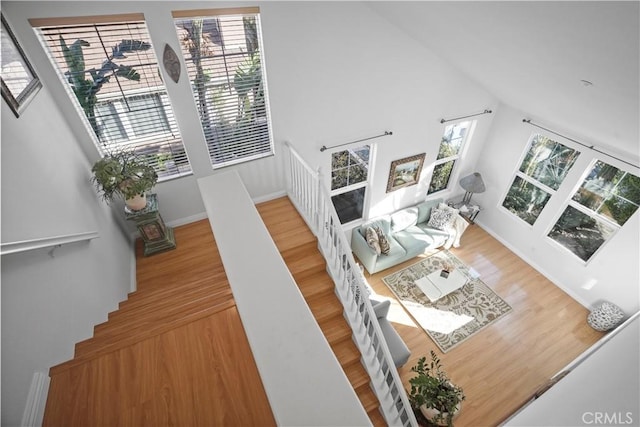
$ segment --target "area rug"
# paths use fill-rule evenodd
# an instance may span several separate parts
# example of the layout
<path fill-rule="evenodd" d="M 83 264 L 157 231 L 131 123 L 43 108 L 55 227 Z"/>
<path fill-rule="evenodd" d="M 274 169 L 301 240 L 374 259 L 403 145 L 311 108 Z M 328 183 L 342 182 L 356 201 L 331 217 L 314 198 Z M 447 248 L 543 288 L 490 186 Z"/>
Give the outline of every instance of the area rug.
<path fill-rule="evenodd" d="M 412 265 L 383 278 L 384 283 L 390 288 L 407 311 L 425 331 L 444 353 L 449 351 L 479 331 L 511 311 L 511 307 L 474 274 L 470 275 L 468 267 L 461 261 L 447 250 L 443 250 Z M 468 282 L 461 288 L 433 302 L 414 284 L 415 280 L 426 276 L 430 273 L 441 269 L 446 264 L 452 265 L 470 278 Z"/>

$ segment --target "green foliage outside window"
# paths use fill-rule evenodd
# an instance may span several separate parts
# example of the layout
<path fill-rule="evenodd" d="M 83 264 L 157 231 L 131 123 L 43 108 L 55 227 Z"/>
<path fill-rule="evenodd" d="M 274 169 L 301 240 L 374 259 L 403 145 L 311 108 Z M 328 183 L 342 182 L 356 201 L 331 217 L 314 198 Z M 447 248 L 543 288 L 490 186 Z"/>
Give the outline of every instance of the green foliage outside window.
<path fill-rule="evenodd" d="M 519 170 L 524 174 L 533 178 L 539 182 L 554 190 L 557 190 L 580 153 L 572 149 L 541 135 L 535 135 L 533 139 L 529 150 L 525 156 Z"/>
<path fill-rule="evenodd" d="M 339 189 L 351 185 L 366 181 L 368 174 L 369 150 L 369 145 L 355 149 L 350 149 L 337 152 L 332 154 L 332 160 L 331 167 L 332 171 L 331 190 Z"/>
<path fill-rule="evenodd" d="M 516 176 L 504 201 L 503 206 L 520 218 L 532 225 L 533 225 L 541 212 L 550 198 L 550 194 L 518 176 Z"/>
<path fill-rule="evenodd" d="M 573 200 L 595 212 L 600 214 L 614 221 L 619 225 L 623 225 L 638 208 L 640 204 L 640 179 L 636 176 L 618 169 L 599 160 L 589 175 L 575 194 Z"/>
<path fill-rule="evenodd" d="M 568 249 L 581 259 L 585 261 L 589 260 L 605 241 L 637 211 L 640 204 L 640 178 L 601 161 L 597 161 L 587 177 L 573 196 L 572 200 L 554 226 L 548 236 Z M 574 203 L 580 205 L 574 207 Z"/>
<path fill-rule="evenodd" d="M 593 218 L 588 215 L 569 205 L 559 219 L 550 232 L 548 236 L 562 245 L 571 251 L 581 259 L 587 261 L 612 234 L 616 230 L 612 226 L 607 224 L 603 221 Z"/>
<path fill-rule="evenodd" d="M 427 194 L 431 194 L 440 191 L 444 190 L 448 187 L 450 179 L 452 173 L 457 159 L 458 159 L 468 131 L 472 122 L 463 122 L 455 124 L 446 127 L 442 137 L 432 175 Z"/>
<path fill-rule="evenodd" d="M 447 188 L 453 167 L 455 163 L 455 160 L 444 163 L 435 166 L 433 172 L 427 195 L 435 192 L 443 190 Z"/>

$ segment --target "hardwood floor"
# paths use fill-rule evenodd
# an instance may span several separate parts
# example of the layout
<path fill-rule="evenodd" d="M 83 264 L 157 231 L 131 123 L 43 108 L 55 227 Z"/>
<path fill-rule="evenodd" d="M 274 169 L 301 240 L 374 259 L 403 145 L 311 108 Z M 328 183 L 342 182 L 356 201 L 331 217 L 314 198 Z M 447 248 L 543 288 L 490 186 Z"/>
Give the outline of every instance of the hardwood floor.
<path fill-rule="evenodd" d="M 451 252 L 480 273 L 480 278 L 514 308 L 511 313 L 477 333 L 462 344 L 443 354 L 425 333 L 404 310 L 381 279 L 386 276 L 418 261 L 418 258 L 374 275 L 366 275 L 375 292 L 392 300 L 391 317 L 393 324 L 412 351 L 411 359 L 399 372 L 406 386 L 413 374 L 410 370 L 420 356 L 428 356 L 431 349 L 440 356 L 445 370 L 453 381 L 463 388 L 466 396 L 461 413 L 455 421 L 456 427 L 473 426 L 495 426 L 502 422 L 528 401 L 541 386 L 602 336 L 586 324 L 587 310 L 478 226 L 473 224 L 463 235 L 460 248 L 452 248 Z"/>
<path fill-rule="evenodd" d="M 50 369 L 51 383 L 43 425 L 60 426 L 131 425 L 223 425 L 228 426 L 275 425 L 221 262 L 208 221 L 204 220 L 175 228 L 178 249 L 149 257 L 142 257 L 140 241 L 137 248 L 138 288 L 103 325 L 96 325 L 94 337 L 76 345 L 76 358 Z M 476 225 L 468 228 L 462 239 L 462 247 L 451 252 L 479 272 L 482 280 L 513 307 L 513 312 L 478 333 L 444 355 L 395 300 L 381 278 L 417 261 L 413 260 L 367 278 L 374 291 L 393 300 L 389 318 L 412 351 L 412 358 L 399 372 L 407 388 L 411 365 L 432 349 L 441 355 L 444 367 L 452 379 L 464 388 L 467 397 L 455 426 L 494 426 L 507 418 L 532 396 L 537 389 L 601 336 L 586 324 L 587 310 L 543 277 Z M 352 382 L 375 425 L 383 424 L 371 395 L 366 393 L 368 381 L 357 368 L 358 353 L 349 339 L 350 331 L 335 304 L 336 300 L 311 234 L 287 198 L 258 205 L 259 211 L 325 335 Z"/>
<path fill-rule="evenodd" d="M 149 257 L 143 257 L 141 242 L 137 241 L 137 272 L 138 290 L 121 303 L 119 310 L 110 314 L 108 321 L 94 328 L 94 338 L 76 344 L 76 358 L 50 369 L 51 380 L 43 426 L 243 426 L 254 425 L 267 426 L 276 424 L 257 369 L 207 220 L 203 220 L 174 229 L 178 249 Z"/>
<path fill-rule="evenodd" d="M 279 198 L 256 206 L 272 237 L 309 307 L 325 336 L 329 344 L 374 426 L 382 426 L 386 425 L 379 408 L 379 403 L 369 384 L 370 378 L 360 362 L 360 353 L 352 339 L 352 332 L 348 323 L 343 316 L 343 306 L 335 294 L 333 281 L 326 271 L 326 262 L 317 247 L 317 240 L 288 198 Z"/>

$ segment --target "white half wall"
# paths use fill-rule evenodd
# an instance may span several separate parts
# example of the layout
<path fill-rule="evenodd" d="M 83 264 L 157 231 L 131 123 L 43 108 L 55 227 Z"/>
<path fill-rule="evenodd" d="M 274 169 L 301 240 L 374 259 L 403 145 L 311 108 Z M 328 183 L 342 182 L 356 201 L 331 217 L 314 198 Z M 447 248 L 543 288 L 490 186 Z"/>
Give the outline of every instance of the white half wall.
<path fill-rule="evenodd" d="M 627 325 L 612 337 L 604 337 L 611 339 L 551 388 L 505 423 L 506 426 L 539 427 L 553 426 L 564 427 L 607 425 L 634 426 L 640 425 L 640 356 L 638 350 L 640 346 L 640 316 L 636 315 Z"/>

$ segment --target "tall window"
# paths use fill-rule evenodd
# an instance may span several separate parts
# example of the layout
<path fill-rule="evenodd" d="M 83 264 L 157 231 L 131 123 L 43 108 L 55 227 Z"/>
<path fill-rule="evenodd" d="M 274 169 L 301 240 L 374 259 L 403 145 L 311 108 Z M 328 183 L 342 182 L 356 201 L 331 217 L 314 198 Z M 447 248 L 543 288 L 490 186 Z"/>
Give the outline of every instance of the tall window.
<path fill-rule="evenodd" d="M 431 194 L 448 188 L 449 182 L 456 162 L 459 158 L 469 132 L 472 122 L 468 121 L 447 126 L 443 135 L 435 163 L 431 180 L 427 194 Z"/>
<path fill-rule="evenodd" d="M 535 134 L 532 138 L 526 154 L 503 202 L 503 206 L 511 212 L 532 226 L 550 198 L 556 192 L 580 153 L 575 150 L 539 134 Z"/>
<path fill-rule="evenodd" d="M 35 28 L 52 61 L 90 132 L 95 135 L 100 150 L 104 154 L 122 149 L 131 149 L 143 156 L 157 171 L 161 179 L 190 174 L 191 169 L 160 72 L 144 19 L 143 14 L 130 14 L 79 18 L 34 19 L 29 21 Z"/>
<path fill-rule="evenodd" d="M 193 11 L 174 11 L 173 16 L 188 74 L 199 113 L 202 127 L 213 167 L 217 168 L 273 155 L 273 139 L 271 133 L 261 34 L 259 8 L 245 8 L 245 9 L 197 11 L 195 17 Z"/>
<path fill-rule="evenodd" d="M 567 248 L 582 260 L 588 261 L 603 244 L 637 211 L 640 204 L 640 178 L 601 161 L 597 161 L 590 170 L 585 180 L 573 195 L 566 208 L 548 234 L 550 238 Z"/>
<path fill-rule="evenodd" d="M 370 146 L 366 145 L 355 149 L 349 149 L 333 153 L 331 159 L 331 198 L 341 223 L 343 224 L 363 218 L 364 204 L 369 173 Z"/>

